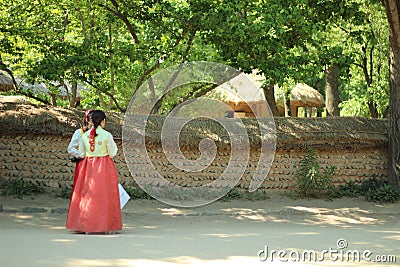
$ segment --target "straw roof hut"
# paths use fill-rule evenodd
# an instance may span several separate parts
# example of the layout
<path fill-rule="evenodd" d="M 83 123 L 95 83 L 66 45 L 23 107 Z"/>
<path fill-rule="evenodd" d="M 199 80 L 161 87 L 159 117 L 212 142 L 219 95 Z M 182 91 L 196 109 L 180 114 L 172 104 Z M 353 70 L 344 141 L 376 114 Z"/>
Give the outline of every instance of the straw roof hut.
<path fill-rule="evenodd" d="M 241 118 L 246 117 L 260 117 L 270 113 L 267 110 L 265 97 L 263 91 L 260 89 L 262 84 L 263 76 L 259 75 L 254 70 L 253 73 L 248 74 L 242 73 L 229 81 L 218 87 L 208 94 L 206 95 L 219 99 L 231 107 L 234 113 L 227 117 L 237 117 Z"/>
<path fill-rule="evenodd" d="M 266 101 L 263 90 L 261 88 L 265 77 L 259 74 L 255 69 L 252 73 L 248 74 L 243 73 L 215 89 L 210 93 L 208 95 L 218 98 L 229 105 L 234 112 L 234 117 L 259 117 L 269 113 L 265 106 Z M 293 117 L 297 117 L 299 107 L 310 108 L 324 107 L 325 105 L 324 98 L 318 91 L 304 83 L 299 83 L 291 90 L 291 113 Z M 277 100 L 276 102 L 278 110 L 282 115 L 285 113 L 283 100 Z"/>
<path fill-rule="evenodd" d="M 0 92 L 7 92 L 13 90 L 14 90 L 14 85 L 12 80 L 5 72 L 1 71 L 0 72 Z"/>
<path fill-rule="evenodd" d="M 325 105 L 324 98 L 318 91 L 304 83 L 298 83 L 293 89 L 291 92 L 291 101 L 295 107 L 322 107 Z"/>
<path fill-rule="evenodd" d="M 14 103 L 27 104 L 31 104 L 30 100 L 27 97 L 23 96 L 16 95 L 8 96 L 0 95 L 0 103 Z"/>
<path fill-rule="evenodd" d="M 290 104 L 291 113 L 293 117 L 297 117 L 299 107 L 308 108 L 312 109 L 325 106 L 324 97 L 318 91 L 306 84 L 302 83 L 298 83 L 291 91 Z M 284 115 L 284 105 L 283 100 L 277 100 L 277 106 L 280 113 Z"/>

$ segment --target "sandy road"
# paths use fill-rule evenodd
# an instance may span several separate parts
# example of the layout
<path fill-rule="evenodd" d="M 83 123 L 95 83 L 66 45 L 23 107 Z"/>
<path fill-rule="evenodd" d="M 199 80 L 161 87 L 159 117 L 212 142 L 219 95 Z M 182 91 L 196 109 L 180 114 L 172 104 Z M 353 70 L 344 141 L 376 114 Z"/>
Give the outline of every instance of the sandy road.
<path fill-rule="evenodd" d="M 200 208 L 186 209 L 171 207 L 156 201 L 130 201 L 123 214 L 124 226 L 122 233 L 115 235 L 83 235 L 70 233 L 64 229 L 66 200 L 52 199 L 44 196 L 33 200 L 28 199 L 20 200 L 0 198 L 0 202 L 5 210 L 0 214 L 0 266 L 8 267 L 21 266 L 180 266 L 347 266 L 394 266 L 400 263 L 400 203 L 390 204 L 383 206 L 352 199 L 342 199 L 331 202 L 298 200 L 279 198 L 253 202 L 247 201 L 218 202 Z M 304 250 L 317 253 L 318 257 L 311 260 L 300 259 Z M 356 252 L 360 254 L 360 260 L 346 258 L 349 251 L 354 256 Z M 347 247 L 339 248 L 337 243 L 339 239 L 347 243 Z M 370 251 L 367 258 L 361 258 L 364 251 Z M 372 262 L 378 258 L 387 262 Z M 340 255 L 344 257 L 342 262 Z M 325 261 L 319 261 L 323 257 Z"/>

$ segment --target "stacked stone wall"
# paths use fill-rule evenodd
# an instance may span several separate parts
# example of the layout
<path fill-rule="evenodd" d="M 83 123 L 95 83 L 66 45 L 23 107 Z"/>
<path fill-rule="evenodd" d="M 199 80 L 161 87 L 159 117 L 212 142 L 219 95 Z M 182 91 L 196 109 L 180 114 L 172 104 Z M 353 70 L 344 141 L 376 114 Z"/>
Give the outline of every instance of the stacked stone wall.
<path fill-rule="evenodd" d="M 51 187 L 66 187 L 72 185 L 75 164 L 70 161 L 66 150 L 71 136 L 64 136 L 45 134 L 19 134 L 9 135 L 0 135 L 0 144 L 1 178 L 6 180 L 22 178 L 28 180 L 35 181 L 43 185 Z M 317 159 L 322 169 L 334 166 L 338 169 L 333 179 L 334 183 L 339 184 L 351 181 L 359 182 L 372 177 L 387 179 L 388 172 L 387 167 L 387 146 L 375 147 L 365 147 L 359 148 L 327 149 L 315 148 Z M 165 157 L 161 146 L 154 145 L 146 150 L 155 168 L 169 180 L 176 184 L 184 186 L 196 186 L 207 183 L 219 177 L 226 167 L 230 158 L 229 151 L 219 151 L 213 164 L 197 175 L 190 175 L 174 167 Z M 280 191 L 290 190 L 294 187 L 296 179 L 295 174 L 302 160 L 306 154 L 306 148 L 292 149 L 286 149 L 278 147 L 274 156 L 274 160 L 269 173 L 262 185 L 261 189 Z M 127 186 L 135 187 L 136 183 L 130 172 L 124 157 L 121 139 L 115 139 L 120 151 L 115 159 L 120 181 Z M 245 172 L 237 186 L 244 189 L 248 188 L 253 174 L 257 166 L 259 158 L 259 150 L 253 147 L 250 154 L 250 158 Z M 130 161 L 133 167 L 138 169 L 145 176 L 149 174 L 148 166 L 143 159 L 138 158 Z M 182 152 L 188 157 L 196 158 L 200 155 L 198 151 L 187 150 Z"/>

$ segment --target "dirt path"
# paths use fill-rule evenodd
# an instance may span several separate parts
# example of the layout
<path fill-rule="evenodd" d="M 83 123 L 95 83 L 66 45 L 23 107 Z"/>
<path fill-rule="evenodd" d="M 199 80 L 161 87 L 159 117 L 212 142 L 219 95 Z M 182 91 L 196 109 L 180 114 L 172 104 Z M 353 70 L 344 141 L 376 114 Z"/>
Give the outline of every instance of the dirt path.
<path fill-rule="evenodd" d="M 217 202 L 200 208 L 186 209 L 171 207 L 156 201 L 130 201 L 123 211 L 124 228 L 122 234 L 105 236 L 101 235 L 82 235 L 72 234 L 65 230 L 64 226 L 68 201 L 43 196 L 23 200 L 0 197 L 4 211 L 0 213 L 0 266 L 63 266 L 67 267 L 78 266 L 237 266 L 373 266 L 399 265 L 400 260 L 400 203 L 384 205 L 379 205 L 365 202 L 361 199 L 342 199 L 331 202 L 321 201 L 294 200 L 281 197 L 275 197 L 269 200 L 252 202 L 246 201 Z M 394 263 L 373 262 L 378 256 Z M 301 259 L 315 252 L 316 258 Z M 339 246 L 343 246 L 347 241 L 347 247 L 339 248 L 337 243 L 340 238 Z M 360 253 L 360 262 L 354 253 Z M 341 252 L 344 260 L 340 260 Z"/>

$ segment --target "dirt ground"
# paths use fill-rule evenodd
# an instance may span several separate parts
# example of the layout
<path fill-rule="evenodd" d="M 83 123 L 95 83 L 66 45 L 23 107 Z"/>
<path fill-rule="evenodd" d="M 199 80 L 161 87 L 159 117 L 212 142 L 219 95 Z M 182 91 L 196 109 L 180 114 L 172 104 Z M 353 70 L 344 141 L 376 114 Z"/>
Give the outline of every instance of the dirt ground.
<path fill-rule="evenodd" d="M 124 229 L 121 233 L 114 235 L 91 235 L 73 234 L 65 229 L 65 223 L 68 200 L 42 194 L 33 198 L 27 197 L 21 200 L 9 197 L 0 197 L 0 203 L 4 209 L 0 214 L 0 266 L 8 267 L 21 266 L 61 266 L 65 267 L 82 266 L 224 266 L 390 266 L 400 265 L 400 203 L 380 205 L 366 202 L 362 199 L 340 199 L 332 201 L 316 200 L 295 200 L 280 196 L 275 196 L 263 201 L 245 201 L 217 202 L 198 208 L 175 208 L 154 200 L 131 200 L 123 210 Z"/>

